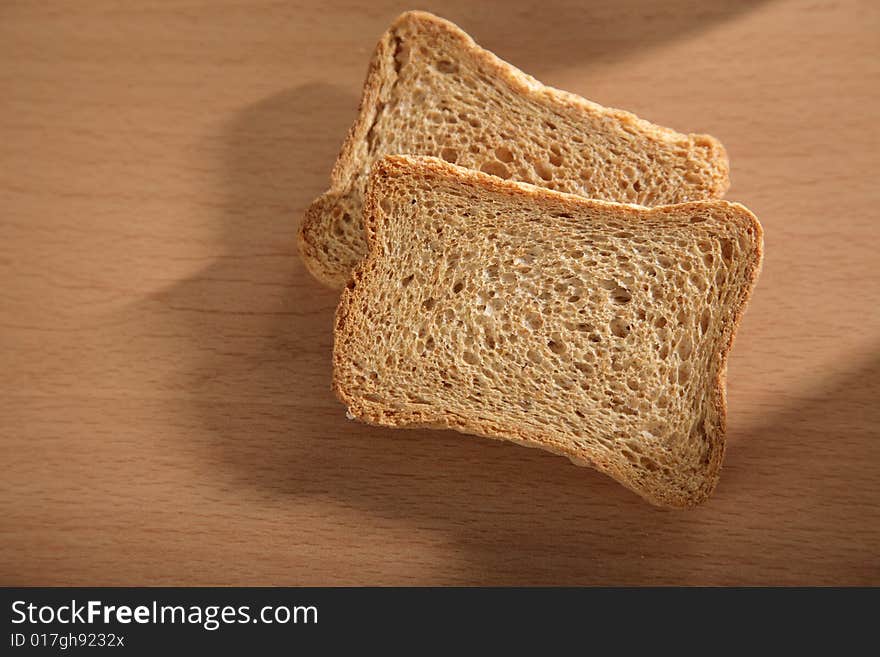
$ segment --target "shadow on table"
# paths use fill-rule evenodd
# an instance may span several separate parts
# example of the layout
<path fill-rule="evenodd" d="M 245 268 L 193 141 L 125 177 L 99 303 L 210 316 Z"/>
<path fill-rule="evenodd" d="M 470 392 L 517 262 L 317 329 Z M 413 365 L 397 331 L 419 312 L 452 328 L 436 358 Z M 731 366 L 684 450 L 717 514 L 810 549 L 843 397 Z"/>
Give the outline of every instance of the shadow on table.
<path fill-rule="evenodd" d="M 754 542 L 766 552 L 781 550 L 794 568 L 805 551 L 818 555 L 811 571 L 804 569 L 800 581 L 839 584 L 879 584 L 880 576 L 880 448 L 880 342 L 877 348 L 850 365 L 849 369 L 830 377 L 821 372 L 804 373 L 805 380 L 824 380 L 825 385 L 788 399 L 780 410 L 774 410 L 764 421 L 734 439 L 728 454 L 719 494 L 746 501 L 745 509 L 761 521 L 755 523 Z M 774 540 L 781 532 L 789 536 L 789 544 Z M 734 503 L 729 506 L 732 513 L 744 511 Z M 791 543 L 791 536 L 799 536 L 802 541 Z"/>
<path fill-rule="evenodd" d="M 667 0 L 663 2 L 648 0 L 587 1 L 557 0 L 538 2 L 531 0 L 513 0 L 505 3 L 502 11 L 496 4 L 475 2 L 471 0 L 453 0 L 431 4 L 431 11 L 458 24 L 481 45 L 526 71 L 540 76 L 561 66 L 576 65 L 580 67 L 617 62 L 636 53 L 687 37 L 748 12 L 768 0 L 724 0 L 702 3 L 698 0 Z M 396 12 L 389 10 L 384 20 L 390 22 Z"/>

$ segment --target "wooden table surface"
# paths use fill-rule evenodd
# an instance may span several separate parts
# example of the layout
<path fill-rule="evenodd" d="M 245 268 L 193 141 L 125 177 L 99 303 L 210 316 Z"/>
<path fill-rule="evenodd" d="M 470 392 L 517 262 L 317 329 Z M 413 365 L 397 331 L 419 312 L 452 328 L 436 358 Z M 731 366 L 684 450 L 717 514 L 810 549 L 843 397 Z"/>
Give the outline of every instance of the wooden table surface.
<path fill-rule="evenodd" d="M 733 184 L 728 197 L 745 203 L 760 217 L 766 232 L 765 269 L 732 353 L 729 371 L 729 447 L 721 482 L 711 501 L 690 513 L 656 510 L 608 478 L 549 454 L 450 432 L 384 430 L 350 423 L 330 390 L 331 323 L 337 296 L 311 280 L 295 252 L 295 231 L 306 204 L 324 189 L 341 140 L 354 117 L 367 62 L 378 36 L 406 5 L 400 2 L 88 1 L 73 3 L 4 2 L 0 10 L 0 460 L 0 584 L 160 585 L 189 584 L 880 584 L 880 198 L 877 119 L 880 96 L 880 11 L 873 1 L 506 2 L 506 9 L 468 0 L 422 5 L 458 23 L 482 44 L 545 82 L 684 131 L 714 133 L 730 150 Z"/>

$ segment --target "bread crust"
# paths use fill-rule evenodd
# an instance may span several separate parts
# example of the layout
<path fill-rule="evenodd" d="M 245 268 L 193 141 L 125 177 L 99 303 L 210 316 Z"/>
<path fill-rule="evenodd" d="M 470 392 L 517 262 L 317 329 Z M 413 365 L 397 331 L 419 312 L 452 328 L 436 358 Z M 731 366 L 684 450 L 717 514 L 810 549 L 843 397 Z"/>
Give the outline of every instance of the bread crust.
<path fill-rule="evenodd" d="M 338 202 L 349 194 L 352 179 L 361 168 L 359 150 L 365 148 L 367 137 L 381 110 L 379 100 L 383 87 L 392 87 L 398 77 L 394 65 L 394 44 L 398 31 L 409 23 L 418 23 L 420 29 L 437 39 L 445 37 L 455 40 L 464 51 L 516 91 L 555 110 L 564 110 L 583 116 L 611 117 L 623 124 L 658 140 L 674 142 L 686 137 L 690 143 L 706 149 L 708 162 L 712 165 L 712 175 L 705 188 L 706 198 L 722 198 L 729 188 L 729 162 L 725 148 L 716 138 L 706 134 L 683 134 L 647 121 L 627 111 L 603 106 L 574 94 L 545 85 L 477 44 L 472 37 L 451 22 L 424 11 L 409 11 L 400 15 L 380 38 L 369 65 L 355 122 L 350 128 L 331 173 L 331 187 L 308 207 L 298 233 L 298 245 L 308 271 L 323 284 L 336 289 L 343 287 L 350 272 L 340 270 L 327 260 L 323 245 L 328 238 L 325 218 L 329 213 L 340 212 Z"/>
<path fill-rule="evenodd" d="M 392 427 L 446 428 L 542 449 L 567 457 L 575 464 L 589 466 L 607 474 L 654 505 L 673 508 L 693 507 L 705 501 L 711 494 L 719 480 L 725 449 L 727 403 L 725 390 L 727 360 L 746 307 L 759 275 L 763 259 L 763 230 L 755 216 L 741 204 L 722 201 L 701 201 L 651 208 L 594 200 L 513 181 L 508 181 L 426 157 L 387 156 L 374 167 L 365 200 L 364 219 L 369 253 L 355 270 L 340 299 L 334 324 L 333 388 L 340 401 L 349 408 L 349 416 L 370 424 Z M 384 216 L 380 209 L 383 181 L 401 175 L 420 177 L 443 176 L 455 178 L 463 184 L 536 202 L 550 199 L 573 210 L 588 208 L 602 208 L 613 211 L 630 210 L 627 214 L 648 215 L 675 208 L 683 212 L 696 211 L 710 204 L 730 210 L 731 221 L 740 223 L 743 231 L 753 235 L 753 247 L 745 272 L 745 280 L 736 299 L 717 354 L 719 365 L 710 392 L 718 420 L 717 431 L 707 435 L 710 442 L 707 462 L 699 474 L 700 483 L 690 494 L 682 495 L 679 490 L 647 487 L 633 479 L 631 472 L 594 453 L 585 451 L 532 430 L 498 421 L 490 421 L 455 415 L 447 412 L 393 409 L 355 395 L 347 389 L 344 374 L 349 357 L 343 338 L 347 333 L 353 304 L 360 296 L 370 294 L 360 283 L 381 259 L 380 238 Z"/>

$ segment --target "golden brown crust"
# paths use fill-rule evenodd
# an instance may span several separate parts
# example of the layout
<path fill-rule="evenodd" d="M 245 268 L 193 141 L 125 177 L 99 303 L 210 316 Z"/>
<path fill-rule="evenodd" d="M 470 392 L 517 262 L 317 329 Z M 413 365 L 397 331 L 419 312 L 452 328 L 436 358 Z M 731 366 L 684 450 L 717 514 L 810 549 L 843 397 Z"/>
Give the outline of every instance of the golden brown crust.
<path fill-rule="evenodd" d="M 450 428 L 466 433 L 511 441 L 522 445 L 541 448 L 567 457 L 576 464 L 590 466 L 609 475 L 655 505 L 670 507 L 692 507 L 706 500 L 717 484 L 724 455 L 727 413 L 725 382 L 727 359 L 746 306 L 760 271 L 763 255 L 763 230 L 754 215 L 741 205 L 724 201 L 698 202 L 655 208 L 647 208 L 588 199 L 498 178 L 452 165 L 433 158 L 415 158 L 403 156 L 389 156 L 378 162 L 373 170 L 364 208 L 364 220 L 369 251 L 367 257 L 355 270 L 341 297 L 337 311 L 334 333 L 334 391 L 355 418 L 371 424 L 394 427 Z M 628 472 L 597 454 L 577 449 L 572 445 L 500 420 L 488 421 L 453 415 L 447 412 L 392 409 L 349 393 L 340 374 L 348 357 L 340 338 L 346 331 L 353 301 L 361 294 L 368 294 L 361 284 L 365 274 L 371 271 L 382 257 L 379 240 L 385 217 L 379 206 L 385 181 L 400 175 L 422 177 L 439 175 L 454 178 L 464 185 L 524 198 L 536 203 L 548 199 L 574 209 L 601 208 L 621 213 L 621 220 L 633 214 L 645 216 L 675 208 L 683 214 L 705 208 L 707 204 L 727 210 L 731 221 L 742 224 L 744 234 L 751 235 L 754 248 L 749 257 L 745 283 L 733 305 L 733 312 L 724 332 L 717 358 L 719 362 L 718 374 L 711 386 L 711 396 L 718 418 L 716 430 L 708 433 L 709 449 L 699 488 L 686 495 L 677 490 L 651 489 L 633 480 Z"/>
<path fill-rule="evenodd" d="M 394 64 L 394 42 L 398 31 L 409 23 L 417 23 L 421 30 L 456 41 L 469 56 L 479 61 L 495 76 L 503 80 L 514 90 L 555 110 L 565 110 L 577 116 L 610 117 L 633 130 L 658 140 L 675 142 L 686 139 L 690 144 L 706 151 L 704 158 L 711 168 L 711 179 L 705 183 L 705 198 L 722 198 L 730 186 L 728 156 L 722 144 L 712 136 L 703 134 L 684 134 L 646 121 L 627 111 L 602 106 L 574 94 L 545 85 L 481 47 L 466 33 L 453 23 L 423 11 L 410 11 L 401 14 L 381 37 L 370 62 L 359 106 L 357 119 L 350 129 L 331 173 L 331 188 L 312 203 L 307 210 L 298 234 L 300 250 L 308 269 L 321 283 L 334 288 L 342 287 L 350 272 L 328 258 L 324 242 L 329 239 L 330 215 L 340 207 L 328 204 L 331 199 L 342 200 L 350 193 L 350 183 L 362 164 L 358 149 L 364 149 L 370 130 L 377 118 L 381 90 L 396 83 L 397 74 Z"/>
<path fill-rule="evenodd" d="M 329 190 L 314 200 L 306 210 L 297 238 L 300 253 L 308 271 L 322 284 L 331 288 L 338 288 L 344 283 L 337 268 L 330 266 L 323 250 L 323 243 L 326 238 L 326 219 L 338 206 L 340 198 L 348 187 L 357 158 L 355 152 L 358 145 L 364 143 L 378 111 L 377 102 L 383 82 L 393 76 L 393 67 L 389 59 L 393 56 L 392 44 L 395 26 L 404 18 L 404 14 L 381 36 L 370 61 L 355 122 L 350 128 L 331 172 L 331 185 Z"/>
<path fill-rule="evenodd" d="M 715 443 L 710 454 L 709 471 L 716 473 L 710 489 L 706 490 L 705 497 L 709 496 L 714 489 L 719 477 L 727 442 L 725 442 L 727 414 L 726 379 L 728 357 L 733 346 L 738 329 L 741 323 L 747 306 L 756 285 L 763 263 L 763 228 L 753 213 L 740 203 L 730 203 L 742 212 L 740 219 L 748 224 L 748 229 L 753 233 L 755 249 L 753 257 L 748 263 L 747 276 L 747 283 L 743 286 L 740 298 L 734 307 L 734 311 L 727 334 L 727 342 L 723 344 L 718 357 L 721 362 L 714 385 L 714 399 L 720 424 L 721 440 Z"/>
<path fill-rule="evenodd" d="M 332 212 L 338 201 L 338 195 L 329 191 L 313 201 L 307 209 L 298 234 L 298 246 L 302 260 L 310 274 L 322 284 L 331 288 L 337 287 L 336 272 L 326 266 L 326 259 L 322 257 L 322 249 L 321 245 L 323 234 L 321 218 Z"/>

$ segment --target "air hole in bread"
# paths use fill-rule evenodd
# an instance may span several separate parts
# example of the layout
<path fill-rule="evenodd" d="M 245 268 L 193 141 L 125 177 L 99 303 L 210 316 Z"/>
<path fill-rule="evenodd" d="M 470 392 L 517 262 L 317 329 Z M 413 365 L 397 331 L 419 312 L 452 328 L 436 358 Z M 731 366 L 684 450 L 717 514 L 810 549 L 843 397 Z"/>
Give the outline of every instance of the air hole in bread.
<path fill-rule="evenodd" d="M 566 351 L 566 347 L 565 343 L 562 338 L 558 333 L 554 333 L 551 340 L 548 341 L 548 348 L 554 353 L 558 355 L 563 355 Z"/>
<path fill-rule="evenodd" d="M 443 148 L 440 153 L 441 157 L 445 160 L 451 163 L 455 163 L 458 158 L 458 150 L 451 148 Z"/>
<path fill-rule="evenodd" d="M 629 335 L 630 326 L 623 317 L 615 317 L 608 326 L 611 330 L 611 334 L 618 338 L 624 338 Z"/>
<path fill-rule="evenodd" d="M 700 321 L 700 330 L 701 334 L 705 335 L 707 333 L 711 316 L 710 312 L 708 308 L 703 310 Z"/>
<path fill-rule="evenodd" d="M 574 367 L 579 371 L 585 373 L 583 374 L 591 375 L 594 373 L 594 369 L 592 365 L 588 363 L 579 361 L 574 363 Z"/>
<path fill-rule="evenodd" d="M 535 172 L 545 181 L 551 181 L 553 178 L 553 172 L 549 165 L 542 162 L 538 162 L 534 164 Z"/>
<path fill-rule="evenodd" d="M 540 329 L 543 325 L 543 320 L 542 316 L 538 313 L 533 311 L 528 311 L 525 316 L 525 320 L 527 324 L 531 329 L 536 330 Z"/>
<path fill-rule="evenodd" d="M 566 391 L 570 390 L 574 387 L 574 383 L 569 378 L 559 374 L 554 374 L 553 379 L 557 386 Z"/>
<path fill-rule="evenodd" d="M 691 371 L 691 367 L 689 363 L 683 363 L 679 366 L 678 375 L 678 383 L 681 385 L 686 384 L 690 376 Z"/>
<path fill-rule="evenodd" d="M 449 60 L 439 60 L 436 64 L 437 70 L 445 74 L 453 74 L 457 72 L 459 68 L 458 64 Z"/>
<path fill-rule="evenodd" d="M 660 466 L 653 460 L 647 457 L 642 456 L 640 461 L 643 468 L 651 472 L 655 472 L 660 469 Z"/>
<path fill-rule="evenodd" d="M 734 246 L 732 241 L 728 239 L 723 239 L 720 241 L 721 245 L 721 254 L 723 259 L 728 262 L 732 259 L 733 251 Z"/>
<path fill-rule="evenodd" d="M 491 161 L 484 163 L 481 167 L 481 171 L 490 175 L 496 176 L 503 179 L 507 179 L 511 176 L 510 172 L 506 166 L 500 162 L 496 161 Z"/>
<path fill-rule="evenodd" d="M 691 341 L 688 335 L 684 335 L 681 339 L 679 343 L 677 348 L 677 352 L 679 356 L 682 360 L 687 360 L 690 356 L 692 352 L 692 346 Z"/>
<path fill-rule="evenodd" d="M 630 438 L 626 442 L 627 447 L 635 453 L 641 454 L 643 450 L 642 446 L 638 440 Z"/>
<path fill-rule="evenodd" d="M 631 293 L 626 288 L 621 286 L 617 286 L 611 293 L 611 297 L 614 302 L 620 304 L 624 304 L 629 303 L 632 297 Z"/>
<path fill-rule="evenodd" d="M 513 153 L 508 148 L 504 147 L 500 147 L 495 149 L 495 155 L 498 160 L 503 163 L 509 163 L 513 161 L 514 157 Z"/>

